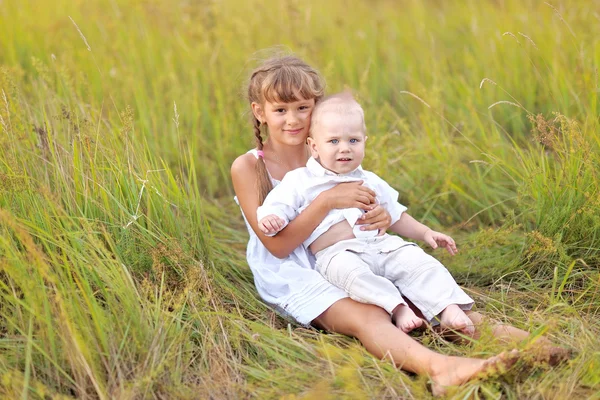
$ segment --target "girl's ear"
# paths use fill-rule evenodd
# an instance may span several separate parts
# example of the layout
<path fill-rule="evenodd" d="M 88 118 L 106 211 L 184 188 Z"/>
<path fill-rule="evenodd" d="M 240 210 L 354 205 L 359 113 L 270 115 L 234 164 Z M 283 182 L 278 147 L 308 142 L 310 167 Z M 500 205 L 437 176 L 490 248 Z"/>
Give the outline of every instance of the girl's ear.
<path fill-rule="evenodd" d="M 311 156 L 316 159 L 318 159 L 318 153 L 316 147 L 316 143 L 315 141 L 311 136 L 307 137 L 307 143 L 311 153 Z"/>
<path fill-rule="evenodd" d="M 256 119 L 257 119 L 262 123 L 264 120 L 264 111 L 262 107 L 259 103 L 253 102 L 251 104 L 252 111 Z"/>

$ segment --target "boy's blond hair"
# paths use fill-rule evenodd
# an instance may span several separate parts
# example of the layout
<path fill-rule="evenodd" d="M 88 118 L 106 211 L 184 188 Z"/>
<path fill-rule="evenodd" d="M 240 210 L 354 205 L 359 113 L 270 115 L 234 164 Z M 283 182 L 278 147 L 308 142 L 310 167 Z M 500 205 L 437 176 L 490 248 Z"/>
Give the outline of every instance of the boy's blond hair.
<path fill-rule="evenodd" d="M 327 96 L 317 103 L 312 113 L 309 134 L 312 138 L 314 131 L 322 121 L 324 117 L 327 113 L 332 113 L 343 116 L 358 115 L 361 117 L 362 123 L 362 130 L 366 135 L 366 128 L 364 116 L 364 111 L 360 105 L 349 90 L 347 90 L 342 92 Z"/>

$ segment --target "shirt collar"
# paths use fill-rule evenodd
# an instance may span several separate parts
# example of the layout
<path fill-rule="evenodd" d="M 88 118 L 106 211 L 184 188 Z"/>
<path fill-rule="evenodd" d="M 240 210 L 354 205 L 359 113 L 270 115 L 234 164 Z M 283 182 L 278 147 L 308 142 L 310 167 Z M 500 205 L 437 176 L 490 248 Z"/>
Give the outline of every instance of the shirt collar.
<path fill-rule="evenodd" d="M 338 174 L 324 168 L 317 160 L 312 157 L 310 157 L 306 165 L 307 169 L 315 176 L 320 176 L 318 177 L 327 176 L 341 176 L 356 177 L 360 177 L 363 175 L 363 171 L 362 166 L 359 165 L 356 169 L 350 172 L 343 174 Z"/>

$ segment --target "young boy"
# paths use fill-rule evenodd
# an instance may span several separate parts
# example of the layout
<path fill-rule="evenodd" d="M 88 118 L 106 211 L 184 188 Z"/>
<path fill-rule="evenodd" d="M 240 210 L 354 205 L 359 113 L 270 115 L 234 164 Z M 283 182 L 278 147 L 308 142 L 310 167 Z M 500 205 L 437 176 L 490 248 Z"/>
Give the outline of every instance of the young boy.
<path fill-rule="evenodd" d="M 472 322 L 464 312 L 472 307 L 473 301 L 456 283 L 445 267 L 414 244 L 392 235 L 377 235 L 376 231 L 361 231 L 356 222 L 363 214 L 359 208 L 332 210 L 304 243 L 316 257 L 316 269 L 331 283 L 347 291 L 352 299 L 377 305 L 389 312 L 396 325 L 406 333 L 422 325 L 422 321 L 407 305 L 402 296 L 408 298 L 429 322 L 472 336 L 474 330 Z M 281 183 L 272 190 L 257 211 L 260 229 L 267 235 L 274 235 L 281 230 L 305 208 L 319 193 L 343 182 L 361 181 L 376 192 L 378 201 L 389 213 L 392 219 L 391 231 L 409 238 L 423 240 L 435 248 L 442 245 L 453 256 L 457 251 L 454 240 L 448 236 L 430 229 L 407 214 L 405 207 L 397 202 L 398 192 L 376 175 L 361 168 L 367 138 L 363 110 L 350 94 L 345 92 L 328 97 L 318 103 L 313 110 L 308 143 L 312 156 L 305 167 L 287 173 Z"/>

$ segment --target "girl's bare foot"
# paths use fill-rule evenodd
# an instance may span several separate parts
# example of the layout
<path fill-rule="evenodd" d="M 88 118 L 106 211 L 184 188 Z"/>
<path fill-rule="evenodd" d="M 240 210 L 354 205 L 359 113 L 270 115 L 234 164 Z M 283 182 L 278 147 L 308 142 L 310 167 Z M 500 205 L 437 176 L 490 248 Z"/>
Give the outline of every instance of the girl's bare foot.
<path fill-rule="evenodd" d="M 404 332 L 407 333 L 421 326 L 423 322 L 422 318 L 417 317 L 415 313 L 407 306 L 402 303 L 393 310 L 392 317 L 396 326 Z"/>
<path fill-rule="evenodd" d="M 483 378 L 503 373 L 511 367 L 519 359 L 519 353 L 516 349 L 484 360 L 479 359 L 456 357 L 446 357 L 446 360 L 433 366 L 434 371 L 430 377 L 432 381 L 431 387 L 431 391 L 434 396 L 439 396 L 444 395 L 450 386 L 459 386 L 473 379 Z"/>
<path fill-rule="evenodd" d="M 440 315 L 440 325 L 442 329 L 447 329 L 455 331 L 460 332 L 470 337 L 473 337 L 475 330 L 473 323 L 471 320 L 459 306 L 455 304 L 452 304 L 445 308 Z"/>
<path fill-rule="evenodd" d="M 571 350 L 556 346 L 548 340 L 544 340 L 532 346 L 533 360 L 537 362 L 546 363 L 551 366 L 556 366 L 571 359 L 573 357 L 573 353 Z"/>

